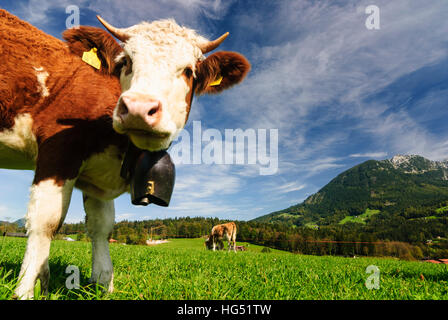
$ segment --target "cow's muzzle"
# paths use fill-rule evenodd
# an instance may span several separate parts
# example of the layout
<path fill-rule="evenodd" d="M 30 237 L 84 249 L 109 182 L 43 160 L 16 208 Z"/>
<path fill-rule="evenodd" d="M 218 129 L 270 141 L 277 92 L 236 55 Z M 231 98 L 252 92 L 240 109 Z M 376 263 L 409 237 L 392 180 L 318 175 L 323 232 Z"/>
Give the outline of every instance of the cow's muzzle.
<path fill-rule="evenodd" d="M 143 130 L 150 130 L 158 125 L 162 116 L 162 103 L 156 99 L 146 95 L 134 93 L 128 93 L 123 95 L 119 101 L 117 114 L 120 117 L 124 127 L 125 127 Z"/>

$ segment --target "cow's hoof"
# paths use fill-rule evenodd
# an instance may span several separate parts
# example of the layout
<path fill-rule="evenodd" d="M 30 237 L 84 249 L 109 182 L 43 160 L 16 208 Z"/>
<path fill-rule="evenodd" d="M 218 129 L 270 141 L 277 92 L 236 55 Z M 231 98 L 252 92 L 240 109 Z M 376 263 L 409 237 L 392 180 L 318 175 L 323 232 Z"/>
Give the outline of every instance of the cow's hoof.
<path fill-rule="evenodd" d="M 16 290 L 12 297 L 12 299 L 17 300 L 33 300 L 34 298 L 34 290 L 23 291 L 21 290 Z"/>
<path fill-rule="evenodd" d="M 99 277 L 95 277 L 97 278 L 92 277 L 89 279 L 89 283 L 96 285 L 97 285 L 101 288 L 103 292 L 110 293 L 112 293 L 114 290 L 113 279 L 113 274 L 110 280 L 109 280 Z"/>
<path fill-rule="evenodd" d="M 109 284 L 110 285 L 105 285 L 96 281 L 90 280 L 89 279 L 89 283 L 96 286 L 97 285 L 98 285 L 102 292 L 105 293 L 113 293 L 114 289 L 113 283 Z"/>

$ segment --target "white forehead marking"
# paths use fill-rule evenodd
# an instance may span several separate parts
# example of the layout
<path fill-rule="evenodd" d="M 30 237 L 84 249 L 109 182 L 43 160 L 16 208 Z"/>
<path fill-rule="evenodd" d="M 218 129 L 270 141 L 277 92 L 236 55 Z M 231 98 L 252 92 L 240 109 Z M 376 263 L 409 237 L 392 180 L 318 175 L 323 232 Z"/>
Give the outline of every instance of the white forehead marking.
<path fill-rule="evenodd" d="M 50 94 L 48 89 L 46 85 L 46 81 L 49 75 L 48 73 L 43 67 L 39 67 L 39 68 L 34 67 L 34 69 L 36 72 L 37 80 L 39 85 L 39 89 L 41 93 L 42 97 L 48 97 Z"/>
<path fill-rule="evenodd" d="M 174 66 L 191 64 L 194 69 L 197 60 L 203 60 L 204 58 L 199 46 L 209 40 L 197 34 L 194 30 L 180 26 L 172 19 L 154 21 L 150 23 L 144 22 L 126 29 L 126 34 L 130 35 L 130 39 L 124 44 L 124 50 L 134 59 L 138 59 L 140 55 L 150 56 L 154 63 L 161 63 L 168 66 Z M 117 59 L 123 58 L 121 54 Z"/>

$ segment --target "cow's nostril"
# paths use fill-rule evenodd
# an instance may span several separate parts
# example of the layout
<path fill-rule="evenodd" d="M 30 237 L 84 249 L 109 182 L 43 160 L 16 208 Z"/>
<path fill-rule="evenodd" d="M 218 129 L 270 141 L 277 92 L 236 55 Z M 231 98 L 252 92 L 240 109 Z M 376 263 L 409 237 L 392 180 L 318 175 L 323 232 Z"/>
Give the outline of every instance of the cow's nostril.
<path fill-rule="evenodd" d="M 128 114 L 129 112 L 129 110 L 125 103 L 122 100 L 119 107 L 119 114 L 123 116 Z"/>
<path fill-rule="evenodd" d="M 158 112 L 160 107 L 159 106 L 152 109 L 148 112 L 148 116 L 152 116 Z"/>

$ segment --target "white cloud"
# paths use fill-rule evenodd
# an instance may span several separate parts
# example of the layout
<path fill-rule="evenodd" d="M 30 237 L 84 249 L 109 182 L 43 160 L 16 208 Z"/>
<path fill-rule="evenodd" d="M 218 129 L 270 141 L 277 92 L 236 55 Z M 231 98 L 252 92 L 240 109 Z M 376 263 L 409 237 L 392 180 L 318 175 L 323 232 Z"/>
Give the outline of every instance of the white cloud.
<path fill-rule="evenodd" d="M 404 110 L 401 110 L 381 118 L 372 118 L 365 122 L 364 130 L 375 136 L 381 144 L 386 145 L 395 152 L 393 154 L 415 154 L 424 156 L 432 160 L 445 160 L 448 156 L 448 149 L 446 146 L 446 137 L 442 136 L 436 136 L 430 133 L 426 128 L 421 125 Z"/>
<path fill-rule="evenodd" d="M 131 213 L 118 213 L 120 214 L 116 215 L 116 221 L 128 220 L 131 219 L 131 221 L 134 216 L 135 218 L 135 214 Z"/>
<path fill-rule="evenodd" d="M 80 7 L 81 11 L 81 24 L 83 24 L 82 19 L 83 10 L 88 9 L 97 13 L 114 25 L 121 27 L 127 27 L 138 23 L 142 21 L 148 21 L 166 18 L 174 18 L 180 23 L 195 28 L 200 27 L 202 21 L 200 18 L 204 17 L 215 20 L 220 19 L 226 14 L 228 9 L 234 1 L 231 0 L 227 1 L 215 0 L 211 1 L 201 0 L 171 0 L 155 1 L 130 0 L 124 1 L 119 0 L 103 1 L 75 0 L 29 0 L 31 1 L 19 3 L 17 7 L 17 13 L 25 20 L 42 28 L 49 25 L 53 18 L 49 13 L 52 9 L 64 9 L 70 5 L 75 5 Z"/>
<path fill-rule="evenodd" d="M 174 18 L 178 23 L 186 25 L 197 29 L 200 25 L 198 19 L 202 14 L 211 18 L 219 18 L 219 6 L 218 1 L 209 2 L 201 1 L 144 1 L 136 0 L 120 1 L 116 1 L 97 1 L 89 4 L 88 8 L 93 11 L 97 12 L 110 23 L 119 27 L 126 27 L 137 24 L 142 21 L 149 21 L 167 18 Z M 222 8 L 224 13 L 226 7 L 224 3 Z"/>
<path fill-rule="evenodd" d="M 1 219 L 5 219 L 6 221 L 6 217 L 11 210 L 7 207 L 3 205 L 0 205 L 0 217 L 4 217 Z"/>
<path fill-rule="evenodd" d="M 271 191 L 281 193 L 287 193 L 297 191 L 299 191 L 305 188 L 306 186 L 305 184 L 301 184 L 297 182 L 290 182 L 285 184 L 284 184 L 271 189 Z"/>
<path fill-rule="evenodd" d="M 19 219 L 21 219 L 25 217 L 25 213 L 17 208 L 11 207 L 7 205 L 1 205 L 0 208 L 0 221 L 4 221 L 13 222 Z"/>
<path fill-rule="evenodd" d="M 235 106 L 228 111 L 233 113 L 236 119 L 248 127 L 279 128 L 280 142 L 288 150 L 295 145 L 296 155 L 305 149 L 312 158 L 318 156 L 308 145 L 319 145 L 319 139 L 309 137 L 309 132 L 316 129 L 327 135 L 333 134 L 326 127 L 327 123 L 345 121 L 348 129 L 363 131 L 374 123 L 378 130 L 370 130 L 374 137 L 381 139 L 385 130 L 396 136 L 390 141 L 385 141 L 387 149 L 398 150 L 412 146 L 411 141 L 419 145 L 413 150 L 420 152 L 438 146 L 438 141 L 427 137 L 426 130 L 401 114 L 388 116 L 384 113 L 390 106 L 363 103 L 363 99 L 415 70 L 437 62 L 447 56 L 447 47 L 440 39 L 444 38 L 444 30 L 448 29 L 448 8 L 444 1 L 433 1 L 431 7 L 416 1 L 376 1 L 381 10 L 381 30 L 373 31 L 366 29 L 364 24 L 366 17 L 363 8 L 369 4 L 365 1 L 321 2 L 290 1 L 283 4 L 278 12 L 272 12 L 272 20 L 268 25 L 277 25 L 277 29 L 264 28 L 263 31 L 269 42 L 274 42 L 271 37 L 286 38 L 284 42 L 274 45 L 260 46 L 256 43 L 250 43 L 251 54 L 254 58 L 255 66 L 248 80 L 236 89 L 233 94 L 226 97 L 226 104 Z M 345 132 L 339 131 L 333 139 L 333 145 L 337 142 L 347 144 Z M 335 150 L 331 143 L 327 149 L 319 148 L 327 154 Z M 320 169 L 336 167 L 320 165 Z M 403 120 L 407 121 L 403 127 Z"/>
<path fill-rule="evenodd" d="M 382 158 L 387 157 L 388 154 L 385 152 L 372 152 L 370 153 L 358 153 L 349 155 L 349 157 L 356 158 Z"/>
<path fill-rule="evenodd" d="M 203 199 L 214 196 L 217 194 L 225 195 L 238 193 L 245 182 L 239 177 L 231 173 L 231 165 L 202 165 L 193 165 L 183 166 L 181 171 L 176 179 L 176 193 L 181 199 L 185 198 L 190 199 Z"/>

